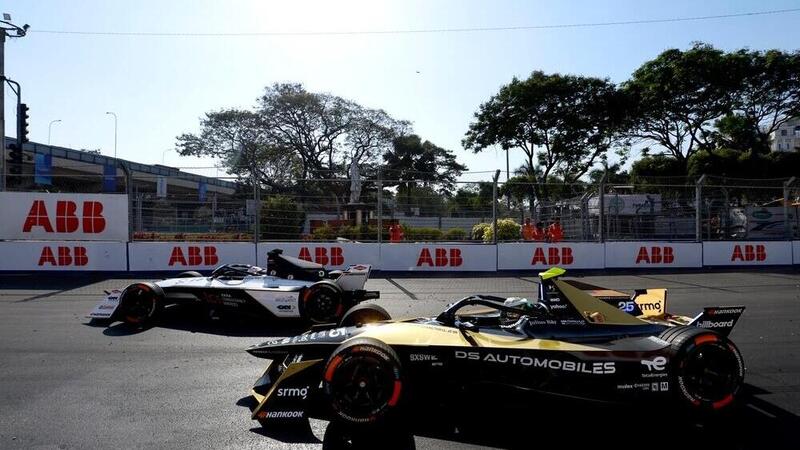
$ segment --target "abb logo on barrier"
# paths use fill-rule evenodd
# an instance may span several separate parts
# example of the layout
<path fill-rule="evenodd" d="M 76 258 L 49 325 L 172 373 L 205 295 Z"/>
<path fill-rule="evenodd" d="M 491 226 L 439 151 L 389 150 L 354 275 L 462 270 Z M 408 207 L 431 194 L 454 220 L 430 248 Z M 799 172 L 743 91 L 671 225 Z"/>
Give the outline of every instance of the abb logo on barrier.
<path fill-rule="evenodd" d="M 83 201 L 80 219 L 76 214 L 78 207 L 76 202 L 65 200 L 56 201 L 55 230 L 52 224 L 44 200 L 34 200 L 23 225 L 23 232 L 28 233 L 35 227 L 41 227 L 48 233 L 72 233 L 77 231 L 82 224 L 82 233 L 102 233 L 106 227 L 106 221 L 102 214 L 103 210 L 103 203 L 95 201 Z"/>
<path fill-rule="evenodd" d="M 45 245 L 42 249 L 38 263 L 38 266 L 44 266 L 48 264 L 52 266 L 62 267 L 63 266 L 86 266 L 89 261 L 85 247 L 79 246 L 74 247 L 60 246 L 56 247 L 56 252 L 54 253 L 51 247 Z"/>
<path fill-rule="evenodd" d="M 429 248 L 422 248 L 418 257 L 416 266 L 421 267 L 426 265 L 429 267 L 460 267 L 463 263 L 463 259 L 461 255 L 461 249 L 457 248 L 450 248 L 449 253 L 447 248 L 434 248 L 432 254 Z"/>
<path fill-rule="evenodd" d="M 538 247 L 534 249 L 531 265 L 571 265 L 574 261 L 572 248 L 568 247 L 551 247 L 546 249 L 547 251 L 545 255 L 545 248 Z"/>
<path fill-rule="evenodd" d="M 340 247 L 330 247 L 330 252 L 328 252 L 328 248 L 324 247 L 314 247 L 314 259 L 312 259 L 311 253 L 308 247 L 301 247 L 297 258 L 311 262 L 315 262 L 319 264 L 337 266 L 344 264 L 343 249 Z"/>
<path fill-rule="evenodd" d="M 216 265 L 219 261 L 216 247 L 212 246 L 206 246 L 202 247 L 196 246 L 188 246 L 185 254 L 181 247 L 175 245 L 171 252 L 168 265 L 171 266 L 177 265 L 188 266 L 197 266 L 206 265 L 204 266 Z"/>
<path fill-rule="evenodd" d="M 674 262 L 674 252 L 672 247 L 668 246 L 658 247 L 660 246 L 655 246 L 649 247 L 643 246 L 639 248 L 635 263 L 636 264 L 670 264 Z"/>
<path fill-rule="evenodd" d="M 767 257 L 766 249 L 764 245 L 735 245 L 731 257 L 731 262 L 738 261 L 748 262 L 757 261 L 765 261 Z"/>

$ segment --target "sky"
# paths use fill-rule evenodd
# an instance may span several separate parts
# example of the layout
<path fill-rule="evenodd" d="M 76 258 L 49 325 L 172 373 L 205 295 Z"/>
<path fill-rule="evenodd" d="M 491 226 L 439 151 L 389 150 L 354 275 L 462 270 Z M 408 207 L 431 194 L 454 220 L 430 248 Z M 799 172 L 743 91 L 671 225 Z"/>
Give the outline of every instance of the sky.
<path fill-rule="evenodd" d="M 491 149 L 477 155 L 462 149 L 461 141 L 477 108 L 514 77 L 525 78 L 534 70 L 604 77 L 618 83 L 626 80 L 635 69 L 667 48 L 687 48 L 698 40 L 728 51 L 740 48 L 794 50 L 800 47 L 800 12 L 671 23 L 502 31 L 430 33 L 281 36 L 183 36 L 175 37 L 54 34 L 46 31 L 140 32 L 195 33 L 372 31 L 572 24 L 708 16 L 800 7 L 800 0 L 702 0 L 621 0 L 617 1 L 515 0 L 270 1 L 218 0 L 123 1 L 119 0 L 41 0 L 5 2 L 0 12 L 10 13 L 15 23 L 32 25 L 26 38 L 6 40 L 5 75 L 22 83 L 24 101 L 30 106 L 30 140 L 47 144 L 50 127 L 52 144 L 80 149 L 99 149 L 105 155 L 114 154 L 114 120 L 108 110 L 118 116 L 118 157 L 139 162 L 165 164 L 214 177 L 214 160 L 179 156 L 174 150 L 176 135 L 199 131 L 199 120 L 205 112 L 231 107 L 252 108 L 265 87 L 277 82 L 300 82 L 310 91 L 332 93 L 412 122 L 416 134 L 454 152 L 469 170 L 463 180 L 488 180 L 495 169 L 505 170 L 505 152 Z M 14 136 L 14 94 L 6 87 L 6 136 Z M 511 150 L 511 170 L 522 164 L 524 153 Z"/>

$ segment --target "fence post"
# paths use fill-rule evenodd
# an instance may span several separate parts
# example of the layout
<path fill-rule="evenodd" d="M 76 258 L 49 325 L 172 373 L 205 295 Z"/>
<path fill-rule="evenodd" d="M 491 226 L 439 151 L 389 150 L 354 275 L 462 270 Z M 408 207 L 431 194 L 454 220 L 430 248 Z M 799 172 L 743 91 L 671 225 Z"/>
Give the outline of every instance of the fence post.
<path fill-rule="evenodd" d="M 136 220 L 135 225 L 134 232 L 139 231 L 140 233 L 143 229 L 143 210 L 142 206 L 143 198 L 143 194 L 140 192 L 136 192 Z"/>
<path fill-rule="evenodd" d="M 493 202 L 492 206 L 493 224 L 493 243 L 496 245 L 498 241 L 498 234 L 497 223 L 498 223 L 497 212 L 498 190 L 497 188 L 499 176 L 501 171 L 498 169 L 495 173 L 493 180 Z"/>
<path fill-rule="evenodd" d="M 696 219 L 695 223 L 696 227 L 696 242 L 702 242 L 702 187 L 706 179 L 706 175 L 704 174 L 696 181 L 695 192 L 695 207 Z"/>
<path fill-rule="evenodd" d="M 254 243 L 256 246 L 255 254 L 256 256 L 256 264 L 258 261 L 258 254 L 257 247 L 259 242 L 260 236 L 260 212 L 261 208 L 260 195 L 260 190 L 255 175 L 253 175 L 252 181 L 254 190 L 253 194 L 255 205 L 254 218 L 255 216 L 254 231 Z"/>
<path fill-rule="evenodd" d="M 131 171 L 125 162 L 119 162 L 119 160 L 115 160 L 115 164 L 120 166 L 125 176 L 126 188 L 126 193 L 128 197 L 128 240 L 129 242 L 133 241 L 134 232 L 133 231 L 133 179 Z M 116 178 L 116 171 L 115 176 Z"/>
<path fill-rule="evenodd" d="M 383 231 L 382 216 L 383 213 L 382 208 L 382 169 L 381 167 L 378 168 L 377 191 L 377 240 L 378 244 L 382 244 L 382 229 Z"/>
<path fill-rule="evenodd" d="M 783 209 L 784 217 L 785 235 L 790 241 L 793 237 L 793 233 L 791 227 L 791 222 L 789 216 L 789 204 L 790 188 L 794 183 L 797 179 L 795 177 L 791 177 L 788 181 L 784 182 L 783 189 Z"/>
<path fill-rule="evenodd" d="M 598 242 L 604 242 L 605 238 L 604 228 L 605 212 L 605 184 L 607 177 L 607 172 L 604 173 L 600 180 L 598 187 L 598 204 L 599 208 L 598 217 Z"/>

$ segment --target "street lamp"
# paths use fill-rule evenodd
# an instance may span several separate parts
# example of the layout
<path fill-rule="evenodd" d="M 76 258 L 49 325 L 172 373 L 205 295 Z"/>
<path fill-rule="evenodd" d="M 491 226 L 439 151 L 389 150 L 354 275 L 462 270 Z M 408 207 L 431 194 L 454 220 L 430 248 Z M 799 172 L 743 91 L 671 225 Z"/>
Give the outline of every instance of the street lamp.
<path fill-rule="evenodd" d="M 118 120 L 117 115 L 113 112 L 106 112 L 105 114 L 109 115 L 113 115 L 114 119 L 114 159 L 118 158 L 117 157 L 117 126 Z"/>
<path fill-rule="evenodd" d="M 48 130 L 48 145 L 50 145 L 51 141 L 51 137 L 52 125 L 55 123 L 62 122 L 62 120 L 60 119 L 55 119 L 57 120 L 53 120 L 49 123 Z"/>

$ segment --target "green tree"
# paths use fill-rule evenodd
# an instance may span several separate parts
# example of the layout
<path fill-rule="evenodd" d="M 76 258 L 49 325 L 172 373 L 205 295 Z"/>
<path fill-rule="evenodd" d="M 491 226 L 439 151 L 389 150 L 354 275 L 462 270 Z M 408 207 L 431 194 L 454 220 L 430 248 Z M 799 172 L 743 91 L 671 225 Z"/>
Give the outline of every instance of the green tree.
<path fill-rule="evenodd" d="M 686 165 L 674 157 L 662 154 L 655 155 L 646 155 L 632 164 L 630 172 L 630 177 L 632 183 L 639 184 L 681 184 L 686 182 Z"/>
<path fill-rule="evenodd" d="M 422 187 L 435 190 L 439 196 L 443 195 L 447 196 L 451 194 L 454 188 L 456 180 L 468 167 L 457 162 L 455 155 L 450 151 L 437 146 L 427 140 L 423 142 L 419 136 L 413 134 L 395 138 L 390 149 L 383 154 L 382 175 L 386 186 L 398 186 L 398 200 L 403 201 L 407 204 L 411 203 L 411 191 L 418 187 Z"/>
<path fill-rule="evenodd" d="M 617 141 L 618 133 L 624 122 L 625 98 L 618 93 L 614 85 L 607 80 L 589 77 L 543 73 L 537 70 L 526 80 L 514 79 L 486 102 L 480 106 L 462 142 L 464 148 L 478 153 L 495 144 L 506 150 L 514 148 L 522 149 L 527 158 L 526 166 L 529 175 L 534 174 L 535 160 L 541 168 L 540 179 L 548 180 L 551 175 L 557 175 L 569 183 L 574 182 L 588 172 Z"/>
<path fill-rule="evenodd" d="M 302 162 L 296 153 L 274 140 L 262 116 L 256 112 L 234 109 L 226 109 L 205 114 L 200 123 L 200 134 L 183 134 L 177 137 L 176 147 L 180 155 L 189 156 L 208 156 L 221 159 L 223 166 L 227 172 L 249 183 L 253 179 L 277 192 L 288 190 L 293 184 L 293 180 L 300 177 L 302 170 Z"/>
<path fill-rule="evenodd" d="M 201 121 L 200 133 L 178 135 L 176 146 L 181 155 L 220 157 L 228 172 L 249 179 L 254 174 L 261 183 L 279 190 L 293 179 L 319 179 L 346 178 L 349 167 L 354 160 L 365 173 L 375 166 L 383 153 L 391 149 L 394 138 L 406 132 L 409 126 L 408 122 L 395 120 L 382 110 L 370 109 L 331 94 L 309 92 L 301 84 L 275 84 L 266 88 L 254 111 L 231 109 L 208 113 Z M 344 195 L 345 187 L 331 184 L 325 191 L 337 195 Z"/>
<path fill-rule="evenodd" d="M 628 96 L 629 112 L 629 136 L 658 145 L 685 167 L 689 157 L 701 148 L 709 147 L 709 138 L 713 121 L 732 111 L 734 107 L 733 92 L 738 87 L 737 74 L 731 70 L 730 58 L 723 52 L 705 44 L 696 44 L 688 50 L 671 49 L 663 52 L 654 59 L 645 63 L 634 72 L 632 78 L 622 85 L 623 92 Z"/>
<path fill-rule="evenodd" d="M 302 231 L 305 220 L 305 214 L 297 204 L 293 198 L 283 195 L 272 195 L 262 201 L 262 205 L 260 225 L 261 237 L 263 239 L 294 240 L 299 239 Z"/>
<path fill-rule="evenodd" d="M 800 115 L 800 51 L 789 53 L 778 50 L 752 51 L 743 49 L 728 55 L 730 71 L 736 75 L 738 86 L 732 91 L 735 114 L 724 117 L 716 125 L 723 140 L 716 145 L 737 149 L 751 149 L 759 153 L 769 153 L 769 136 L 790 118 Z"/>
<path fill-rule="evenodd" d="M 448 201 L 448 209 L 451 216 L 462 217 L 488 217 L 492 215 L 493 184 L 489 182 L 482 182 L 475 184 L 470 184 L 460 187 L 452 197 Z"/>

